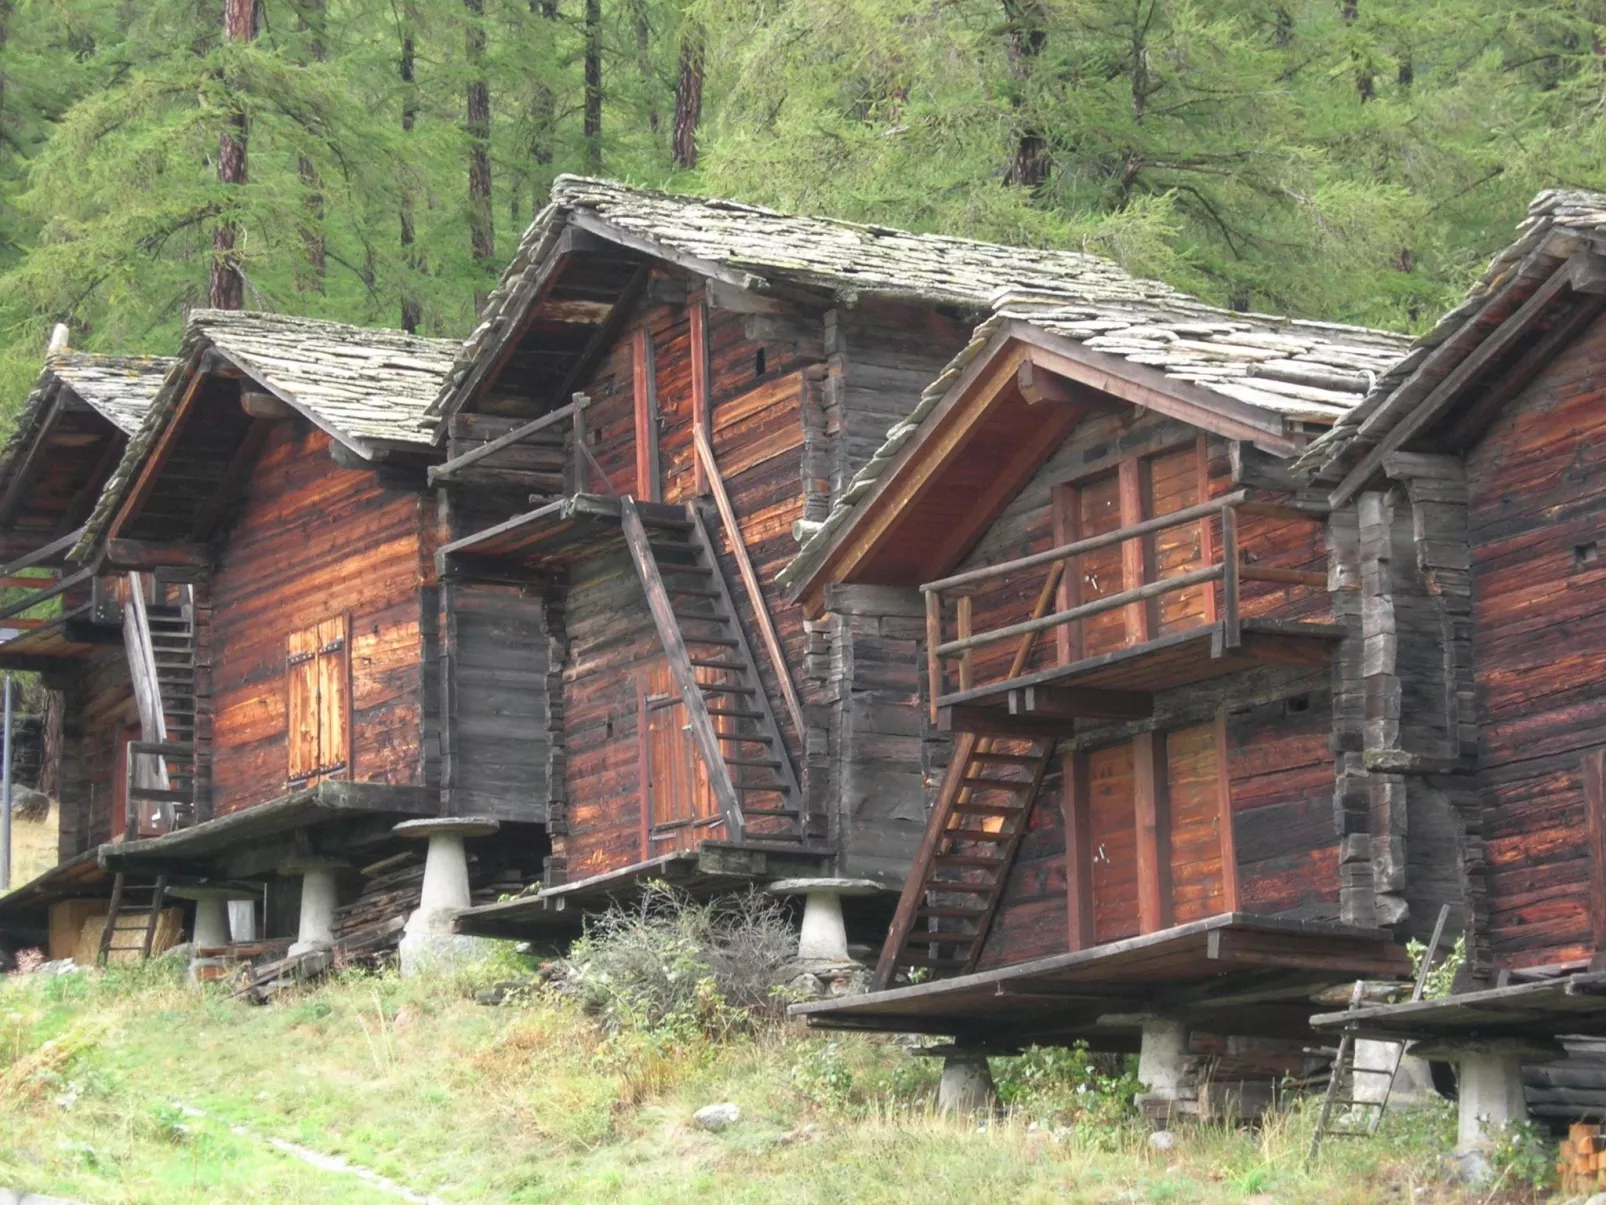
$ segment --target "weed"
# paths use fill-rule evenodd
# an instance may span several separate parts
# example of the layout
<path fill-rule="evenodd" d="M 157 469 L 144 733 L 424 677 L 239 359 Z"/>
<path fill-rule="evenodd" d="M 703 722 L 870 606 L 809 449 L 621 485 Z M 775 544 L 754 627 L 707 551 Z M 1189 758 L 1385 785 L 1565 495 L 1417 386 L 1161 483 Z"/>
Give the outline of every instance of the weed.
<path fill-rule="evenodd" d="M 1530 1122 L 1508 1122 L 1493 1135 L 1488 1157 L 1496 1184 L 1514 1190 L 1542 1190 L 1554 1186 L 1556 1161 L 1545 1134 Z"/>
<path fill-rule="evenodd" d="M 1466 961 L 1465 935 L 1461 935 L 1435 968 L 1429 971 L 1425 982 L 1423 995 L 1425 999 L 1436 999 L 1450 995 L 1457 975 Z M 1419 941 L 1412 939 L 1407 942 L 1406 950 L 1411 961 L 1413 979 L 1421 973 L 1422 960 L 1427 956 L 1427 947 Z"/>
<path fill-rule="evenodd" d="M 1092 1125 L 1119 1126 L 1132 1121 L 1134 1096 L 1141 1090 L 1135 1074 L 1135 1058 L 1092 1054 L 1083 1042 L 1071 1047 L 1031 1047 L 1020 1055 L 991 1060 L 1000 1098 L 1004 1103 L 1036 1119 Z"/>

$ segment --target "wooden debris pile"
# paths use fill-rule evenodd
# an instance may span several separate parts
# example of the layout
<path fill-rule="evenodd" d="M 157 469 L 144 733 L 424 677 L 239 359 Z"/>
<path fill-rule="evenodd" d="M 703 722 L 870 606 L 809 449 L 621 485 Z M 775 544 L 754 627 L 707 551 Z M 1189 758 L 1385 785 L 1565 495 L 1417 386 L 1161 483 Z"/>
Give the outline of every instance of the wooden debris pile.
<path fill-rule="evenodd" d="M 1606 1127 L 1595 1123 L 1573 1123 L 1568 1130 L 1568 1138 L 1559 1145 L 1558 1172 L 1563 1195 L 1591 1195 L 1598 1189 L 1606 1188 Z"/>

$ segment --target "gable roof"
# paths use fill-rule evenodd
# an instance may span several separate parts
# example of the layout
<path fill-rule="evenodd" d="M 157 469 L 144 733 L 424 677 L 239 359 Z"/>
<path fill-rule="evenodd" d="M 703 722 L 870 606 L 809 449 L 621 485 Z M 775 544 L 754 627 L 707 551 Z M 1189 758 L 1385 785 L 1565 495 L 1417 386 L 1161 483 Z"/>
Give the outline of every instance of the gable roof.
<path fill-rule="evenodd" d="M 1429 332 L 1414 341 L 1409 350 L 1380 380 L 1368 397 L 1308 448 L 1294 465 L 1296 471 L 1331 485 L 1350 474 L 1418 405 L 1428 401 L 1452 376 L 1499 326 L 1520 313 L 1531 300 L 1545 301 L 1542 290 L 1584 285 L 1582 279 L 1558 280 L 1558 275 L 1580 251 L 1606 253 L 1606 192 L 1552 189 L 1536 195 L 1518 229 L 1518 238 L 1496 255 L 1463 302 L 1444 314 Z"/>
<path fill-rule="evenodd" d="M 166 357 L 119 356 L 72 352 L 49 353 L 34 387 L 24 403 L 0 457 L 0 477 L 6 476 L 15 458 L 27 448 L 37 436 L 61 387 L 66 387 L 125 435 L 133 435 L 175 361 Z"/>
<path fill-rule="evenodd" d="M 996 354 L 1004 339 L 1033 332 L 1098 355 L 1100 362 L 1156 371 L 1183 392 L 1198 388 L 1218 396 L 1223 416 L 1259 414 L 1279 421 L 1331 425 L 1359 403 L 1409 344 L 1406 336 L 1361 327 L 1225 311 L 1179 293 L 1137 302 L 1063 293 L 1051 294 L 1004 289 L 993 298 L 993 314 L 975 329 L 972 339 L 925 390 L 913 411 L 890 429 L 882 445 L 850 481 L 822 523 L 804 534 L 797 556 L 777 574 L 777 582 L 791 590 L 811 578 L 854 517 L 856 510 L 951 392 L 967 380 L 982 357 Z"/>
<path fill-rule="evenodd" d="M 726 283 L 762 292 L 780 282 L 815 289 L 846 299 L 870 295 L 961 305 L 984 311 L 1002 288 L 1057 293 L 1141 315 L 1152 306 L 1162 312 L 1198 310 L 1220 314 L 1161 282 L 1135 278 L 1114 262 L 1077 250 L 1024 248 L 813 216 L 792 215 L 730 200 L 680 196 L 604 180 L 562 175 L 555 180 L 550 201 L 523 235 L 517 253 L 482 312 L 482 321 L 465 344 L 431 412 L 439 415 L 457 407 L 479 385 L 475 366 L 495 361 L 507 342 L 518 338 L 550 260 L 560 252 L 562 234 L 571 227 L 655 258 L 665 259 Z"/>
<path fill-rule="evenodd" d="M 96 537 L 121 505 L 148 452 L 154 447 L 187 393 L 190 380 L 204 372 L 207 354 L 216 352 L 341 443 L 368 459 L 379 459 L 392 447 L 427 449 L 433 445 L 433 426 L 424 413 L 439 388 L 459 346 L 455 341 L 419 337 L 395 330 L 358 327 L 324 320 L 246 311 L 197 310 L 191 314 L 175 368 L 166 378 L 102 494 L 71 557 L 80 560 L 87 556 Z"/>

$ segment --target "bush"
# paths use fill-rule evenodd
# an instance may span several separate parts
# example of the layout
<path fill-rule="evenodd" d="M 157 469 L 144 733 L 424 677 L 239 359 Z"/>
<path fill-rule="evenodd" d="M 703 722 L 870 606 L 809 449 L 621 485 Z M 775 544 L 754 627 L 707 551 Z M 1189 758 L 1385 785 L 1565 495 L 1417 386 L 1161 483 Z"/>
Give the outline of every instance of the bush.
<path fill-rule="evenodd" d="M 663 883 L 649 883 L 636 903 L 614 906 L 588 923 L 585 934 L 572 945 L 569 955 L 551 968 L 556 989 L 575 999 L 610 1032 L 663 1030 L 719 1037 L 780 1014 L 785 1002 L 776 991 L 781 970 L 794 956 L 796 940 L 785 905 L 755 891 L 702 903 Z"/>
<path fill-rule="evenodd" d="M 1070 1047 L 1032 1047 L 1017 1056 L 991 1060 L 1001 1102 L 1038 1119 L 1116 1125 L 1132 1120 L 1134 1096 L 1141 1090 L 1135 1072 L 1135 1060 L 1129 1056 L 1091 1053 L 1083 1042 Z"/>

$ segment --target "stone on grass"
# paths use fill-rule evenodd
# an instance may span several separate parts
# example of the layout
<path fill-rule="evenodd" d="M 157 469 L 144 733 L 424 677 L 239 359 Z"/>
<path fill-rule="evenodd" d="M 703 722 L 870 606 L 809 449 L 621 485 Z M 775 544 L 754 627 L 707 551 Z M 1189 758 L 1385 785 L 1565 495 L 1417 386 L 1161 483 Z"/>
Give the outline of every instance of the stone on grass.
<path fill-rule="evenodd" d="M 1177 1141 L 1176 1133 L 1169 1130 L 1157 1130 L 1149 1135 L 1149 1145 L 1154 1149 L 1160 1151 L 1169 1151 L 1175 1148 Z"/>
<path fill-rule="evenodd" d="M 728 1102 L 703 1106 L 695 1112 L 693 1119 L 695 1125 L 699 1128 L 712 1133 L 718 1133 L 737 1123 L 742 1113 L 738 1104 Z"/>
<path fill-rule="evenodd" d="M 1596 1193 L 1583 1202 L 1583 1205 L 1606 1205 L 1606 1193 Z"/>

